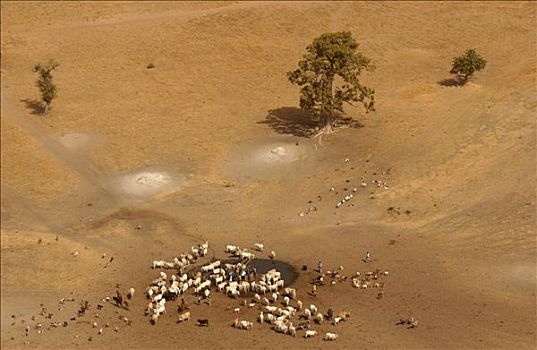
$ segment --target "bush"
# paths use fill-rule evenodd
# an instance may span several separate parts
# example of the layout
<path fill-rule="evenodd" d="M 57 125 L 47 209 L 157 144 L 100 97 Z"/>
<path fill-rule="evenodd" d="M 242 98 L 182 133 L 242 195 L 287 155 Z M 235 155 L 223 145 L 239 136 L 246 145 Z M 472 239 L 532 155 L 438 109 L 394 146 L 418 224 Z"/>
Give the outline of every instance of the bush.
<path fill-rule="evenodd" d="M 473 49 L 468 49 L 465 54 L 458 57 L 453 58 L 450 74 L 457 75 L 457 79 L 461 82 L 462 85 L 466 84 L 469 79 L 476 72 L 481 70 L 485 68 L 487 61 L 481 56 Z"/>
<path fill-rule="evenodd" d="M 41 95 L 42 102 L 46 105 L 43 111 L 43 115 L 46 115 L 54 98 L 56 97 L 56 93 L 57 89 L 52 80 L 52 71 L 59 66 L 59 63 L 52 59 L 45 65 L 39 64 L 35 64 L 33 71 L 38 73 L 39 75 L 35 85 L 39 88 Z"/>

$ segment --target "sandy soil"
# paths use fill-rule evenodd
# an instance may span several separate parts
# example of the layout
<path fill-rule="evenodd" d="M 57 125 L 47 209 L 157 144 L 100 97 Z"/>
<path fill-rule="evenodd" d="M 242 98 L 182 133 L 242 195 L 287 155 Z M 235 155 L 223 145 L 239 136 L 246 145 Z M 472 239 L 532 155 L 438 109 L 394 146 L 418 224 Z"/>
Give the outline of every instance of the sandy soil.
<path fill-rule="evenodd" d="M 205 2 L 201 3 L 91 2 L 1 2 L 1 157 L 1 348 L 325 348 L 401 348 L 534 349 L 536 345 L 536 133 L 536 4 L 523 2 L 371 3 Z M 327 269 L 343 265 L 348 273 L 379 268 L 390 270 L 383 299 L 377 300 L 375 291 L 354 290 L 348 283 L 319 288 L 317 298 L 307 295 L 314 272 L 301 272 L 294 285 L 305 303 L 313 302 L 323 309 L 352 310 L 352 318 L 340 326 L 318 325 L 320 331 L 337 331 L 340 339 L 327 345 L 320 337 L 308 340 L 281 335 L 257 323 L 249 333 L 229 327 L 235 316 L 228 308 L 238 302 L 216 295 L 212 304 L 192 307 L 193 318 L 209 318 L 210 328 L 198 328 L 193 321 L 178 325 L 174 307 L 153 327 L 143 313 L 146 301 L 141 292 L 157 273 L 149 267 L 153 259 L 168 259 L 208 239 L 212 256 L 223 256 L 224 244 L 235 243 L 247 247 L 260 240 L 282 260 L 299 267 L 323 260 Z M 285 72 L 294 68 L 306 45 L 321 32 L 351 30 L 377 68 L 363 79 L 377 91 L 378 108 L 372 115 L 348 110 L 356 122 L 322 138 L 309 138 L 312 122 L 297 109 L 298 90 L 286 81 Z M 464 88 L 443 86 L 452 57 L 473 46 L 489 61 L 486 69 Z M 55 76 L 59 91 L 49 116 L 39 117 L 32 65 L 53 58 L 62 63 Z M 138 291 L 127 312 L 106 303 L 100 312 L 95 306 L 117 289 L 133 287 Z M 395 325 L 399 318 L 412 314 L 421 324 L 413 331 Z M 358 187 L 352 202 L 336 210 L 335 205 L 352 187 Z M 89 300 L 89 313 L 72 321 L 81 300 Z M 368 249 L 374 261 L 366 266 L 360 259 Z M 91 323 L 110 324 L 100 336 Z M 241 318 L 254 320 L 254 309 L 241 313 Z M 49 328 L 50 323 L 68 321 L 68 327 Z M 376 187 L 372 180 L 384 180 L 388 188 Z M 119 317 L 128 317 L 133 323 L 127 326 Z M 42 322 L 42 334 L 33 327 Z M 369 186 L 360 187 L 364 175 Z"/>

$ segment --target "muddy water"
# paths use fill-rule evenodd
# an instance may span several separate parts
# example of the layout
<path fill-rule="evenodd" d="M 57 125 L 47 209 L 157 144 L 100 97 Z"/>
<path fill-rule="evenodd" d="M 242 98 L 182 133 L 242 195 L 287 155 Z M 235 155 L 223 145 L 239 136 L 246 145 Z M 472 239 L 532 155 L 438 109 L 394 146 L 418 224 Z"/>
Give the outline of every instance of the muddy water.
<path fill-rule="evenodd" d="M 285 262 L 277 260 L 264 259 L 260 259 L 256 258 L 249 263 L 248 266 L 251 269 L 256 268 L 257 272 L 257 280 L 259 280 L 261 275 L 267 273 L 270 269 L 275 269 L 281 273 L 281 277 L 284 281 L 286 287 L 290 286 L 298 277 L 298 270 L 293 266 Z M 236 264 L 239 260 L 235 260 L 228 259 L 228 260 L 221 260 L 222 265 L 227 263 L 232 264 Z M 190 274 L 199 271 L 200 271 L 201 267 L 196 267 L 187 272 Z M 202 279 L 209 279 L 210 273 L 205 273 L 202 275 Z M 243 295 L 241 296 L 246 297 L 253 295 L 253 293 L 249 294 Z"/>
<path fill-rule="evenodd" d="M 277 260 L 263 259 L 255 259 L 248 265 L 251 267 L 255 267 L 257 271 L 258 276 L 267 273 L 271 269 L 275 269 L 281 273 L 282 278 L 285 282 L 285 286 L 289 286 L 297 279 L 298 275 L 298 270 L 293 266 L 285 262 Z"/>

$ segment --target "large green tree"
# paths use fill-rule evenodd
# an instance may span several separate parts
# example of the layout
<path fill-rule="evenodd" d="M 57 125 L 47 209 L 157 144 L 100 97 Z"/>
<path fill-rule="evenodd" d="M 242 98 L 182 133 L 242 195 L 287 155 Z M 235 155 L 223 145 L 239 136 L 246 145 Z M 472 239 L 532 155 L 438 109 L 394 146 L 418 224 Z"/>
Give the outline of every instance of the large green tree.
<path fill-rule="evenodd" d="M 320 133 L 333 133 L 334 120 L 343 113 L 343 102 L 353 105 L 357 102 L 365 107 L 366 112 L 374 111 L 374 90 L 362 85 L 358 79 L 360 74 L 364 70 L 370 70 L 374 68 L 370 63 L 369 59 L 357 51 L 359 45 L 350 32 L 324 33 L 306 47 L 306 52 L 298 63 L 298 69 L 287 73 L 289 81 L 300 86 L 300 107 L 312 113 L 318 118 L 319 122 Z"/>
<path fill-rule="evenodd" d="M 458 57 L 453 58 L 450 74 L 456 75 L 458 79 L 462 85 L 466 84 L 470 77 L 476 72 L 481 70 L 485 68 L 487 61 L 473 49 L 468 49 L 465 54 Z"/>
<path fill-rule="evenodd" d="M 42 102 L 44 103 L 43 115 L 47 114 L 50 108 L 52 102 L 56 95 L 57 88 L 53 82 L 52 71 L 59 66 L 59 63 L 51 59 L 46 65 L 38 64 L 35 65 L 33 71 L 39 74 L 35 85 L 39 88 L 41 95 Z"/>

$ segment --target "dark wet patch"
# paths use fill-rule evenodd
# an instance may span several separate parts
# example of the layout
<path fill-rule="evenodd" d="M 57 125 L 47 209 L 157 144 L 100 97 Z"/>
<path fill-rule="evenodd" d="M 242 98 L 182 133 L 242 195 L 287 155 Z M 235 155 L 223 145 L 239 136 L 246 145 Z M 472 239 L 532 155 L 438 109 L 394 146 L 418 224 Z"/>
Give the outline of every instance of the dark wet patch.
<path fill-rule="evenodd" d="M 298 270 L 293 266 L 285 262 L 277 260 L 263 259 L 259 259 L 257 258 L 248 263 L 248 269 L 253 270 L 254 266 L 258 274 L 256 280 L 260 280 L 262 274 L 266 274 L 270 269 L 275 269 L 281 273 L 281 277 L 285 283 L 285 287 L 289 287 L 298 277 Z M 221 260 L 222 267 L 226 264 L 237 264 L 238 260 L 229 259 Z M 192 274 L 196 272 L 201 271 L 201 266 L 198 266 L 186 272 L 189 274 Z M 203 280 L 209 279 L 210 272 L 201 274 Z M 253 293 L 242 295 L 244 297 L 250 297 Z M 217 258 L 212 260 L 218 260 Z"/>
<path fill-rule="evenodd" d="M 282 278 L 285 282 L 285 286 L 289 286 L 297 279 L 298 275 L 298 270 L 293 266 L 285 262 L 277 260 L 263 259 L 254 259 L 249 265 L 251 268 L 256 267 L 258 276 L 267 272 L 271 269 L 275 269 L 281 273 Z"/>

